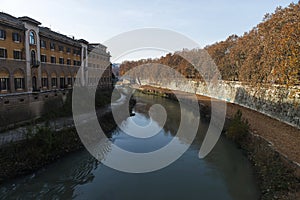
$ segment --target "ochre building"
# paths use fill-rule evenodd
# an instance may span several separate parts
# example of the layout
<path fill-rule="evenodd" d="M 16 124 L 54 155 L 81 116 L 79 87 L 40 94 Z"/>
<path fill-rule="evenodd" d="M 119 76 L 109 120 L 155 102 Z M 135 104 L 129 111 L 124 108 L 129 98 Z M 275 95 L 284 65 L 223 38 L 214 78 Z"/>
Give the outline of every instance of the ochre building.
<path fill-rule="evenodd" d="M 98 43 L 90 43 L 83 39 L 78 40 L 53 31 L 46 27 L 41 26 L 41 23 L 36 20 L 29 17 L 21 17 L 17 18 L 5 13 L 0 13 L 0 94 L 23 93 L 65 89 L 73 86 L 77 77 L 78 79 L 77 84 L 94 86 L 102 88 L 108 88 L 112 87 L 112 73 L 110 59 L 110 55 L 105 46 Z"/>

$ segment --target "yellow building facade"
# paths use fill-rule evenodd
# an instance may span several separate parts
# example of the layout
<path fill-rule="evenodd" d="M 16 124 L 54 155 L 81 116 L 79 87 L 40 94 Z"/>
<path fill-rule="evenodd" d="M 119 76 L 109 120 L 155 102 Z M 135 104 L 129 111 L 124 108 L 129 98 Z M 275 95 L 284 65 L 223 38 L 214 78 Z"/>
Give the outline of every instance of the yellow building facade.
<path fill-rule="evenodd" d="M 42 27 L 41 23 L 29 17 L 21 17 L 17 18 L 5 13 L 0 13 L 0 94 L 21 93 L 28 92 L 26 93 L 71 88 L 74 83 L 78 70 L 81 69 L 80 84 L 97 86 L 101 88 L 111 88 L 111 76 L 110 55 L 106 51 L 106 47 L 100 44 L 92 44 L 82 39 L 78 40 L 53 31 L 46 27 Z M 104 77 L 98 83 L 94 83 L 91 77 L 98 76 L 99 71 L 95 71 L 94 68 L 89 66 L 89 59 L 99 68 L 105 70 Z M 101 62 L 94 60 L 94 53 L 101 55 Z"/>

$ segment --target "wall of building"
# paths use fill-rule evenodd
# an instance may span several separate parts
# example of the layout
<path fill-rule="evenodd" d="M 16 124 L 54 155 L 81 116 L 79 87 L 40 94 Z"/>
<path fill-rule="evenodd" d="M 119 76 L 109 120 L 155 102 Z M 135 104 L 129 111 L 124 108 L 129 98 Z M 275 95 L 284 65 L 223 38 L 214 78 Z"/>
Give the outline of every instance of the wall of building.
<path fill-rule="evenodd" d="M 61 41 L 53 40 L 54 39 L 51 40 L 45 37 L 41 36 L 41 40 L 45 41 L 46 43 L 46 47 L 41 47 L 41 55 L 46 55 L 47 57 L 47 63 L 51 63 L 51 56 L 54 56 L 56 59 L 56 64 L 59 64 L 59 58 L 63 58 L 64 60 L 64 65 L 67 65 L 67 60 L 70 59 L 71 63 L 71 65 L 74 65 L 74 61 L 81 62 L 81 58 L 80 54 L 74 54 L 74 50 L 79 51 L 80 53 L 81 49 L 78 47 L 76 47 L 69 44 L 63 43 Z M 55 44 L 55 49 L 53 50 L 50 49 L 50 42 L 54 42 Z M 63 46 L 63 51 L 61 51 L 59 50 L 59 46 Z M 71 48 L 70 49 L 71 52 L 67 52 L 67 48 Z"/>
<path fill-rule="evenodd" d="M 99 55 L 90 58 L 100 58 L 92 64 L 98 68 L 105 68 L 109 66 L 99 84 L 100 88 L 107 88 L 111 86 L 111 78 L 110 55 L 106 51 L 106 47 L 100 44 L 94 43 L 90 43 L 82 39 L 78 40 L 53 31 L 46 27 L 42 27 L 41 23 L 29 17 L 21 17 L 17 18 L 5 13 L 0 13 L 0 30 L 6 31 L 5 37 L 0 39 L 0 48 L 5 49 L 6 55 L 0 59 L 0 94 L 5 94 L 38 91 L 43 91 L 60 88 L 69 88 L 74 84 L 75 78 L 80 67 L 81 67 L 80 76 L 80 81 L 82 85 L 90 84 L 89 75 L 93 76 L 91 79 L 94 85 L 98 85 L 94 80 L 97 74 L 93 74 L 93 68 L 89 74 L 88 61 L 89 57 L 87 53 L 94 49 Z M 13 33 L 19 33 L 21 41 L 13 41 Z M 20 51 L 22 55 L 20 59 L 14 58 L 14 50 Z M 50 43 L 56 44 L 54 49 L 50 47 Z M 40 56 L 46 56 L 46 60 L 42 60 Z M 51 62 L 51 57 L 55 57 L 55 62 Z M 45 42 L 45 46 L 41 46 L 41 41 Z M 65 80 L 64 83 L 60 84 L 60 80 Z M 33 32 L 34 40 L 30 36 Z M 16 88 L 15 85 L 22 85 Z M 55 79 L 57 83 L 52 85 L 55 81 Z M 59 62 L 61 58 L 63 61 Z"/>
<path fill-rule="evenodd" d="M 23 42 L 25 38 L 24 37 L 24 31 L 16 28 L 11 28 L 0 24 L 0 30 L 5 30 L 6 34 L 6 38 L 4 40 L 0 39 L 0 48 L 5 48 L 7 51 L 7 59 L 10 60 L 14 59 L 13 55 L 13 51 L 16 50 L 20 50 L 22 53 L 22 59 L 25 59 L 25 49 L 24 42 Z M 18 33 L 20 36 L 21 37 L 21 41 L 13 41 L 12 33 Z"/>
<path fill-rule="evenodd" d="M 110 55 L 107 51 L 105 46 L 99 44 L 90 46 L 88 57 L 88 85 L 91 86 L 97 86 L 100 88 L 111 88 L 112 86 L 112 67 L 110 61 Z"/>
<path fill-rule="evenodd" d="M 273 85 L 257 86 L 242 84 L 239 82 L 233 82 L 223 81 L 219 82 L 218 87 L 212 86 L 207 87 L 205 83 L 200 83 L 187 80 L 182 80 L 163 82 L 150 83 L 147 79 L 140 82 L 143 85 L 149 85 L 159 87 L 167 88 L 173 90 L 179 90 L 192 93 L 196 93 L 202 95 L 211 97 L 240 105 L 260 112 L 284 122 L 297 127 L 300 128 L 300 86 L 286 87 L 287 86 Z"/>

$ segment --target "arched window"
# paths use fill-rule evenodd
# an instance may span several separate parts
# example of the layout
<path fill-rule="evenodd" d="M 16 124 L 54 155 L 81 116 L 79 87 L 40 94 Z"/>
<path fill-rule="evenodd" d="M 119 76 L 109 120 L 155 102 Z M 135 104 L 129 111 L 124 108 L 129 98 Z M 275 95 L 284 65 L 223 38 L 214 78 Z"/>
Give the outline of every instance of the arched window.
<path fill-rule="evenodd" d="M 33 76 L 32 79 L 32 85 L 33 91 L 37 91 L 37 80 L 36 76 Z"/>
<path fill-rule="evenodd" d="M 72 86 L 72 79 L 71 74 L 68 74 L 67 79 L 67 84 L 69 87 Z"/>
<path fill-rule="evenodd" d="M 57 77 L 56 73 L 53 72 L 51 75 L 51 86 L 52 88 L 56 88 L 57 86 Z"/>
<path fill-rule="evenodd" d="M 36 44 L 35 33 L 32 31 L 30 31 L 29 38 L 29 43 L 32 44 Z"/>
<path fill-rule="evenodd" d="M 25 89 L 25 85 L 24 72 L 21 70 L 19 69 L 15 71 L 14 74 L 14 79 L 15 89 L 18 90 L 23 90 Z"/>
<path fill-rule="evenodd" d="M 42 83 L 42 87 L 44 88 L 48 88 L 48 75 L 44 70 L 42 73 L 42 81 L 41 79 Z"/>
<path fill-rule="evenodd" d="M 0 72 L 0 92 L 7 91 L 8 91 L 10 86 L 9 83 L 10 83 L 9 76 L 9 72 L 7 70 L 3 69 L 1 69 Z"/>
<path fill-rule="evenodd" d="M 64 73 L 61 73 L 60 76 L 60 86 L 61 90 L 63 88 L 65 88 L 65 77 Z"/>

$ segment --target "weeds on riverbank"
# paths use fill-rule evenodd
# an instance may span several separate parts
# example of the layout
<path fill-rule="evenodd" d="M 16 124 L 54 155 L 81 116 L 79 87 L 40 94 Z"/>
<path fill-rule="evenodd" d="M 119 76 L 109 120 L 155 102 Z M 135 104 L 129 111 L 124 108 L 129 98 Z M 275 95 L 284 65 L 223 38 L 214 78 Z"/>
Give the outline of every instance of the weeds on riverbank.
<path fill-rule="evenodd" d="M 234 116 L 227 131 L 227 136 L 234 141 L 239 144 L 243 141 L 249 132 L 249 125 L 248 121 L 243 119 L 241 110 L 238 110 Z"/>
<path fill-rule="evenodd" d="M 83 147 L 75 128 L 68 128 L 64 126 L 62 130 L 58 131 L 49 124 L 49 120 L 64 116 L 72 116 L 72 93 L 68 94 L 68 95 L 64 105 L 56 111 L 51 103 L 47 104 L 49 111 L 50 112 L 38 121 L 45 121 L 46 122 L 38 126 L 36 125 L 36 121 L 32 122 L 27 128 L 24 140 L 18 142 L 6 144 L 0 148 L 0 184 L 5 180 L 21 175 L 30 173 L 48 164 L 70 152 L 75 151 Z M 111 102 L 112 90 L 102 91 L 104 90 L 96 92 L 95 107 L 99 108 L 104 106 Z M 109 134 L 116 126 L 111 112 L 106 113 L 106 114 L 98 116 L 103 125 L 103 130 Z M 120 94 L 115 93 L 113 98 L 118 99 Z"/>
<path fill-rule="evenodd" d="M 67 153 L 71 151 L 74 151 L 82 147 L 80 140 L 74 128 L 61 130 L 63 131 L 56 132 L 45 126 L 46 127 L 39 127 L 35 134 L 30 135 L 23 141 L 16 143 L 12 144 L 8 144 L 0 149 L 0 184 L 4 179 L 12 178 L 18 175 L 29 173 L 45 165 Z"/>
<path fill-rule="evenodd" d="M 300 187 L 300 183 L 298 178 L 294 174 L 295 170 L 287 160 L 286 160 L 268 144 L 268 142 L 258 137 L 253 135 L 249 135 L 247 141 L 248 144 L 245 146 L 248 153 L 248 157 L 254 166 L 260 184 L 260 188 L 262 193 L 261 198 L 262 200 L 285 199 L 296 199 L 296 194 Z"/>
<path fill-rule="evenodd" d="M 50 127 L 49 123 L 45 123 L 45 125 L 40 127 L 30 128 L 27 129 L 26 139 L 16 143 L 11 143 L 1 147 L 0 150 L 0 184 L 6 180 L 21 175 L 30 173 L 62 157 L 66 154 L 83 148 L 83 146 L 75 128 L 65 128 L 60 131 L 56 131 Z M 101 118 L 100 123 L 105 133 L 110 137 L 111 131 L 115 129 L 116 125 L 111 112 L 109 112 L 104 115 L 98 117 Z M 92 132 L 96 130 L 91 129 Z"/>
<path fill-rule="evenodd" d="M 246 151 L 249 159 L 252 163 L 258 179 L 261 192 L 261 200 L 286 199 L 296 199 L 296 194 L 300 187 L 300 181 L 294 174 L 294 170 L 288 162 L 277 152 L 273 148 L 267 141 L 260 137 L 250 134 L 250 129 L 248 121 L 242 118 L 242 113 L 239 109 L 231 121 L 229 126 L 227 130 L 227 136 L 235 142 L 240 147 Z"/>

